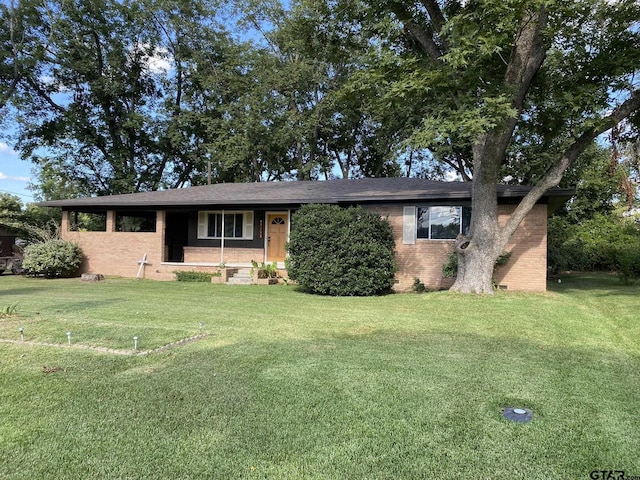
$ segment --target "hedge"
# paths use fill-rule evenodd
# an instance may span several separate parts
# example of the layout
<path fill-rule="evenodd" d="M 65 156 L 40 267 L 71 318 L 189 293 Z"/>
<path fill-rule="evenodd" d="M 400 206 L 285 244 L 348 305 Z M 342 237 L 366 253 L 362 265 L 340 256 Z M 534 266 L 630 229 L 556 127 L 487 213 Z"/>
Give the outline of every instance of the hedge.
<path fill-rule="evenodd" d="M 307 291 L 318 294 L 340 296 L 363 296 L 380 294 L 389 291 L 393 285 L 396 268 L 394 253 L 395 240 L 392 229 L 388 221 L 377 214 L 360 207 L 343 208 L 336 206 L 312 204 L 303 206 L 293 216 L 293 225 L 288 246 L 287 270 L 290 278 L 296 281 Z"/>

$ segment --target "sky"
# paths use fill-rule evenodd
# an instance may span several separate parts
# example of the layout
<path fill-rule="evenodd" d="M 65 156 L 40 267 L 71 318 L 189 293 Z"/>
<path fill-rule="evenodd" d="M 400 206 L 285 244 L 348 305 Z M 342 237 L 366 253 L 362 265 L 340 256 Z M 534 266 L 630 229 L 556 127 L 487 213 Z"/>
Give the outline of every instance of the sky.
<path fill-rule="evenodd" d="M 30 181 L 32 166 L 29 162 L 21 160 L 18 154 L 10 145 L 3 141 L 0 141 L 0 193 L 8 193 L 19 196 L 24 204 L 29 203 L 34 201 L 32 192 L 27 189 Z"/>

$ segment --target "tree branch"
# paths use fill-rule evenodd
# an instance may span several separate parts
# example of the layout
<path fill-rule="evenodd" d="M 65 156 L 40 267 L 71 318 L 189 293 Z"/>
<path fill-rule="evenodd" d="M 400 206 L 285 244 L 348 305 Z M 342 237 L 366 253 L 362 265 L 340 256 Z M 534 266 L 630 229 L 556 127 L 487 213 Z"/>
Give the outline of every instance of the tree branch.
<path fill-rule="evenodd" d="M 501 231 L 501 238 L 508 240 L 518 227 L 526 215 L 536 203 L 549 189 L 557 186 L 560 182 L 564 173 L 595 139 L 601 134 L 614 127 L 630 115 L 640 109 L 640 90 L 634 90 L 628 99 L 616 108 L 597 125 L 588 129 L 569 146 L 561 156 L 559 160 L 529 192 L 520 202 Z"/>
<path fill-rule="evenodd" d="M 68 111 L 63 107 L 54 102 L 50 96 L 44 91 L 42 89 L 32 78 L 28 77 L 26 79 L 27 82 L 41 98 L 58 112 L 64 114 Z"/>
<path fill-rule="evenodd" d="M 429 56 L 429 58 L 435 62 L 441 62 L 440 57 L 443 55 L 433 37 L 433 33 L 424 28 L 413 20 L 413 16 L 411 14 L 400 2 L 394 1 L 389 4 L 390 8 L 393 13 L 403 24 L 406 30 L 419 45 L 421 50 Z"/>
<path fill-rule="evenodd" d="M 441 35 L 446 20 L 438 3 L 434 0 L 421 0 L 422 5 L 424 6 L 428 13 L 435 31 L 437 33 Z"/>
<path fill-rule="evenodd" d="M 532 12 L 523 18 L 523 23 L 515 41 L 505 76 L 505 86 L 513 90 L 512 107 L 519 111 L 522 109 L 523 103 L 532 81 L 545 59 L 546 53 L 542 31 L 546 26 L 548 17 L 544 5 L 536 12 Z"/>
<path fill-rule="evenodd" d="M 504 78 L 504 85 L 507 92 L 512 92 L 510 104 L 518 113 L 522 111 L 523 104 L 534 77 L 541 67 L 546 56 L 546 52 L 542 31 L 547 23 L 547 14 L 543 5 L 539 10 L 524 15 L 520 29 L 516 37 Z M 494 176 L 494 171 L 483 172 L 482 165 L 490 166 L 497 174 L 497 168 L 504 158 L 506 150 L 512 138 L 519 115 L 511 115 L 504 118 L 501 126 L 478 137 L 474 145 L 474 173 L 483 175 Z"/>
<path fill-rule="evenodd" d="M 431 20 L 432 27 L 437 35 L 439 41 L 442 46 L 443 53 L 448 52 L 450 49 L 448 42 L 444 39 L 443 31 L 446 20 L 439 5 L 436 0 L 421 0 L 422 5 L 424 6 Z"/>
<path fill-rule="evenodd" d="M 439 63 L 440 61 L 441 52 L 431 35 L 421 26 L 410 20 L 404 21 L 405 28 L 417 42 L 421 48 L 429 57 L 432 61 Z"/>
<path fill-rule="evenodd" d="M 12 0 L 9 7 L 11 12 L 9 21 L 10 37 L 11 48 L 12 52 L 11 55 L 13 62 L 13 79 L 7 91 L 4 99 L 0 100 L 0 110 L 2 110 L 12 96 L 16 89 L 19 81 L 21 77 L 19 65 L 19 53 L 21 49 L 18 45 L 19 45 L 15 38 L 15 5 L 13 0 Z"/>

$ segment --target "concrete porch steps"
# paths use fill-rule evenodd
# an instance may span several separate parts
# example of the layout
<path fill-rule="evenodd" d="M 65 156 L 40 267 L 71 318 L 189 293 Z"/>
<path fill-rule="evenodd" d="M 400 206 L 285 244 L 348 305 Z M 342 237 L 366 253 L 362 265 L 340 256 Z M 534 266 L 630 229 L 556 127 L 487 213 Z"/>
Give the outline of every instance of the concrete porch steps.
<path fill-rule="evenodd" d="M 240 269 L 227 279 L 227 284 L 234 285 L 251 285 L 252 281 L 250 269 Z"/>

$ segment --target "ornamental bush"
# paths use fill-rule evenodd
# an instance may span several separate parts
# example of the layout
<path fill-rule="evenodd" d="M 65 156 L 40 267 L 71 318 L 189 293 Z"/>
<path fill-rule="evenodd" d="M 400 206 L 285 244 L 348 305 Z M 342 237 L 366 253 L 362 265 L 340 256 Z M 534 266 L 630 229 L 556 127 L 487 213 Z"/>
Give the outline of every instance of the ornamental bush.
<path fill-rule="evenodd" d="M 211 283 L 212 277 L 218 277 L 222 274 L 220 271 L 216 272 L 187 271 L 174 271 L 177 281 L 188 282 Z"/>
<path fill-rule="evenodd" d="M 363 296 L 380 294 L 389 291 L 393 285 L 396 268 L 394 253 L 395 242 L 393 232 L 389 222 L 378 215 L 361 207 L 342 208 L 335 206 L 313 204 L 303 206 L 293 216 L 293 223 L 288 246 L 289 256 L 287 262 L 288 275 L 306 290 L 313 293 L 338 296 Z"/>
<path fill-rule="evenodd" d="M 552 218 L 549 222 L 548 246 L 549 258 L 549 267 L 552 272 L 567 270 L 584 271 L 596 270 L 605 271 L 617 271 L 624 277 L 632 278 L 636 276 L 636 270 L 640 270 L 636 253 L 640 250 L 640 226 L 632 220 L 618 218 L 614 215 L 606 215 L 598 214 L 594 218 L 583 221 L 580 225 L 571 224 L 562 218 Z"/>
<path fill-rule="evenodd" d="M 30 245 L 25 249 L 24 254 L 23 268 L 26 273 L 32 275 L 41 275 L 49 278 L 60 277 L 69 277 L 74 275 L 77 271 L 81 263 L 82 257 L 82 253 L 80 247 L 75 243 L 59 239 L 52 239 L 43 242 Z"/>

